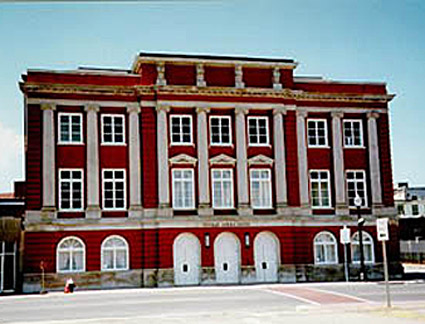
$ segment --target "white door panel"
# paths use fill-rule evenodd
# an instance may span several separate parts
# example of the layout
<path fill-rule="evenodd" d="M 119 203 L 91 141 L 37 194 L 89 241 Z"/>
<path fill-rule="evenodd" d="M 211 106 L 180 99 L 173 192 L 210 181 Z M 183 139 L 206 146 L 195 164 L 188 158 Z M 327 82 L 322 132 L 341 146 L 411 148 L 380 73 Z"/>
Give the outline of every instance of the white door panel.
<path fill-rule="evenodd" d="M 196 285 L 200 283 L 201 259 L 201 249 L 199 241 L 197 237 L 191 234 L 186 233 L 178 236 L 175 240 L 173 250 L 174 248 L 174 277 L 175 285 Z"/>
<path fill-rule="evenodd" d="M 230 233 L 221 233 L 216 239 L 214 245 L 214 255 L 215 263 L 216 283 L 239 283 L 240 271 L 240 246 L 238 238 L 234 235 Z"/>
<path fill-rule="evenodd" d="M 272 233 L 264 232 L 260 232 L 256 237 L 254 241 L 254 254 L 257 282 L 278 282 L 278 268 L 280 264 L 279 249 L 279 243 L 276 237 Z"/>

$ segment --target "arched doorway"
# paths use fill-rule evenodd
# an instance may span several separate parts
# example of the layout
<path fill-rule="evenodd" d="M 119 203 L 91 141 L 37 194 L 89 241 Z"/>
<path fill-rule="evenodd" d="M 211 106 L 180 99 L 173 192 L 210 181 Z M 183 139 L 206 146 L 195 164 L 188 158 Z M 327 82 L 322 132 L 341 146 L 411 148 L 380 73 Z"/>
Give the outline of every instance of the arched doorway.
<path fill-rule="evenodd" d="M 240 243 L 238 238 L 233 234 L 226 232 L 221 234 L 215 239 L 214 246 L 214 255 L 215 265 L 216 283 L 239 283 L 240 273 Z"/>
<path fill-rule="evenodd" d="M 260 232 L 256 237 L 254 241 L 254 255 L 256 272 L 257 282 L 278 282 L 278 270 L 280 263 L 280 253 L 279 242 L 277 238 L 273 233 L 267 232 Z"/>
<path fill-rule="evenodd" d="M 200 283 L 201 261 L 201 248 L 199 240 L 195 235 L 188 233 L 181 233 L 175 240 L 173 245 L 174 267 L 174 281 L 175 285 L 197 285 Z"/>

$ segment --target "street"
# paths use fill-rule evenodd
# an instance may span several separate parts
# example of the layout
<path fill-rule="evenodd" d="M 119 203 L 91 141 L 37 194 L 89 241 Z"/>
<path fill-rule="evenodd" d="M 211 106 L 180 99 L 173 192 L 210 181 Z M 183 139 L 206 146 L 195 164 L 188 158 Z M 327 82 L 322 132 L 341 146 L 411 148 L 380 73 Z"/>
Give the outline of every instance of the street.
<path fill-rule="evenodd" d="M 384 308 L 385 288 L 382 283 L 325 283 L 303 284 L 278 284 L 247 286 L 201 287 L 154 289 L 129 289 L 102 291 L 77 291 L 73 294 L 66 294 L 59 292 L 53 292 L 43 295 L 0 296 L 0 323 L 139 323 L 143 322 L 158 323 L 279 323 L 287 322 L 309 323 L 313 320 L 319 323 L 339 323 L 343 320 L 345 324 L 364 322 L 383 323 L 413 323 L 425 321 L 425 282 L 393 282 L 391 286 L 393 307 L 389 312 Z"/>

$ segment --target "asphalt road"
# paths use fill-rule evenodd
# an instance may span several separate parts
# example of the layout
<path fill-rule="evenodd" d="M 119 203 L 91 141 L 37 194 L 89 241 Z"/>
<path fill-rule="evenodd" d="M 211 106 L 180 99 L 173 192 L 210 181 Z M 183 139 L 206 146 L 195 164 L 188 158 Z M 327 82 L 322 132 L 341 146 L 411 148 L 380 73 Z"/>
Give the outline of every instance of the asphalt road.
<path fill-rule="evenodd" d="M 77 291 L 73 294 L 65 294 L 57 292 L 44 295 L 0 296 L 0 323 L 116 323 L 200 323 L 204 324 L 211 323 L 309 323 L 313 320 L 317 323 L 340 323 L 349 324 L 362 322 L 380 324 L 425 322 L 425 282 L 399 282 L 390 284 L 394 307 L 389 313 L 383 306 L 385 299 L 385 288 L 383 284 L 373 283 L 279 284 L 251 286 L 205 287 L 158 289 L 135 289 L 100 291 Z"/>

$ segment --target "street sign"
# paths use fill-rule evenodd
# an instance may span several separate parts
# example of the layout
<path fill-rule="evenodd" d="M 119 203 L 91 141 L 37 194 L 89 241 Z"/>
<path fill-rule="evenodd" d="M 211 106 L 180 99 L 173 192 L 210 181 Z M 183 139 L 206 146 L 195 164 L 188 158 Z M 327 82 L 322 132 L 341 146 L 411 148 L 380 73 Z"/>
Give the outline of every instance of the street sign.
<path fill-rule="evenodd" d="M 347 228 L 347 226 L 345 226 L 341 229 L 340 230 L 340 243 L 343 244 L 349 244 L 351 240 L 350 239 L 351 234 L 350 232 L 350 228 Z"/>
<path fill-rule="evenodd" d="M 377 232 L 378 240 L 381 241 L 388 241 L 389 239 L 388 219 L 389 218 L 378 218 L 376 224 L 377 228 Z"/>

